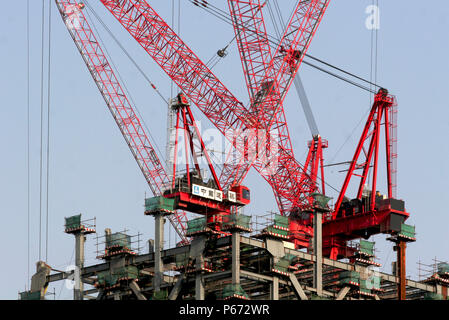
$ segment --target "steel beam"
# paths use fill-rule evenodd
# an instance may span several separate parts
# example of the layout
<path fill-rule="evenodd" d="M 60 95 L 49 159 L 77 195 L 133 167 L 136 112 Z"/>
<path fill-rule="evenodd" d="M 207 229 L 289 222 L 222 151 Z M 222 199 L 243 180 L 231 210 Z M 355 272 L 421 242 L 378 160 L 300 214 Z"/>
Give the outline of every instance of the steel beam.
<path fill-rule="evenodd" d="M 206 239 L 204 235 L 199 237 L 194 239 L 191 243 L 191 248 L 190 255 L 195 258 L 195 266 L 197 273 L 195 279 L 195 300 L 205 300 L 205 287 L 202 269 L 204 265 L 204 251 Z"/>
<path fill-rule="evenodd" d="M 184 274 L 181 274 L 178 279 L 175 285 L 171 291 L 168 297 L 168 300 L 176 300 L 181 290 L 182 283 L 184 279 Z"/>
<path fill-rule="evenodd" d="M 336 300 L 343 300 L 348 292 L 350 291 L 350 287 L 346 286 L 347 287 L 342 288 L 337 295 Z"/>
<path fill-rule="evenodd" d="M 138 300 L 147 300 L 147 298 L 142 294 L 141 290 L 136 281 L 137 280 L 133 280 L 129 285 L 129 286 L 133 292 L 136 296 Z"/>
<path fill-rule="evenodd" d="M 204 281 L 203 277 L 201 273 L 199 273 L 196 275 L 195 282 L 195 299 L 198 300 L 204 300 L 205 298 L 205 294 Z"/>
<path fill-rule="evenodd" d="M 365 267 L 333 260 L 327 258 L 323 258 L 323 267 L 330 267 L 341 270 L 364 272 Z M 185 245 L 185 246 L 173 248 L 161 251 L 161 257 L 163 261 L 174 261 L 176 254 L 190 254 L 192 245 Z M 98 272 L 110 270 L 111 267 L 109 262 L 99 264 L 86 267 L 81 270 L 83 281 L 88 278 L 95 277 Z M 155 255 L 152 253 L 129 257 L 128 265 L 143 265 L 150 269 L 154 264 Z M 437 292 L 436 286 L 406 279 L 406 288 L 409 292 L 414 289 L 424 292 Z M 258 274 L 243 269 L 239 271 L 241 278 L 264 282 L 270 284 L 274 281 L 272 276 Z M 240 241 L 243 245 L 262 250 L 261 255 L 266 249 L 266 244 L 260 240 L 240 235 Z M 284 248 L 285 253 L 297 256 L 301 262 L 314 262 L 316 258 L 312 254 L 292 249 Z M 232 270 L 211 274 L 202 275 L 204 286 L 204 281 L 215 281 L 229 277 L 230 281 L 232 276 Z M 383 284 L 390 284 L 396 288 L 399 282 L 399 278 L 390 274 L 383 273 L 379 273 Z M 71 276 L 73 276 L 73 272 L 59 272 L 46 277 L 48 282 L 52 282 L 67 279 Z M 219 238 L 217 241 L 217 248 L 229 247 L 232 243 L 232 236 Z M 290 282 L 279 278 L 279 285 L 290 285 Z M 306 292 L 315 292 L 315 288 L 303 287 Z M 332 293 L 323 290 L 323 294 L 327 296 L 337 296 Z M 185 285 L 195 285 L 192 283 L 197 281 L 193 277 L 192 282 L 188 281 Z M 145 292 L 153 290 L 151 287 L 146 287 L 141 290 Z M 381 299 L 387 299 L 389 292 L 380 296 Z M 173 286 L 163 284 L 162 287 Z M 407 296 L 411 297 L 410 292 Z M 269 292 L 265 295 L 269 296 Z M 391 293 L 396 295 L 396 292 Z M 278 298 L 281 298 L 281 293 Z"/>
<path fill-rule="evenodd" d="M 289 278 L 297 294 L 301 300 L 308 300 L 308 298 L 306 294 L 304 292 L 296 277 L 293 273 L 289 273 Z"/>

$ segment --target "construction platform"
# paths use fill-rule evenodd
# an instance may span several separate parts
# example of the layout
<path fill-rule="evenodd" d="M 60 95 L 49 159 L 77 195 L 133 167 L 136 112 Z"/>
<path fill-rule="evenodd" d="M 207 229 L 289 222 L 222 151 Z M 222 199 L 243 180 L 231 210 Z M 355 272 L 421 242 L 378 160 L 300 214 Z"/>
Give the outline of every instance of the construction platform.
<path fill-rule="evenodd" d="M 267 237 L 260 239 L 243 235 L 235 231 L 232 236 L 218 238 L 202 236 L 196 238 L 191 244 L 160 251 L 164 273 L 158 289 L 154 288 L 155 268 L 155 252 L 138 255 L 117 255 L 102 263 L 82 268 L 80 274 L 83 283 L 95 285 L 95 288 L 83 291 L 83 299 L 109 299 L 142 300 L 165 299 L 173 300 L 180 299 L 214 300 L 237 299 L 276 300 L 309 299 L 363 300 L 370 299 L 380 300 L 385 299 L 396 300 L 399 280 L 396 276 L 374 270 L 369 266 L 363 266 L 356 263 L 347 263 L 322 258 L 322 292 L 319 297 L 313 283 L 313 275 L 315 256 L 309 253 L 288 248 L 289 244 L 281 240 Z M 447 288 L 444 283 L 424 281 L 420 282 L 407 280 L 406 285 L 406 298 L 412 300 L 433 297 L 447 298 Z M 71 272 L 59 272 L 45 276 L 47 283 L 73 278 Z M 118 272 L 127 275 L 117 279 L 111 286 L 100 285 L 105 273 L 114 274 Z M 233 236 L 235 246 L 241 247 L 237 259 L 240 265 L 232 267 Z M 376 280 L 370 282 L 372 286 L 361 285 L 371 278 Z M 283 259 L 290 261 L 286 265 L 278 262 Z"/>

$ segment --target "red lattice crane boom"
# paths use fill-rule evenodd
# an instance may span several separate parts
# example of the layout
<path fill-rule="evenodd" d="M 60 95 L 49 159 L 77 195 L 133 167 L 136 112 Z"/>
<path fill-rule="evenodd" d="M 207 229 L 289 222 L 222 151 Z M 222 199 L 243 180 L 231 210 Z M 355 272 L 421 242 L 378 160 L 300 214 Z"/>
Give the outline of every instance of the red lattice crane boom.
<path fill-rule="evenodd" d="M 265 4 L 261 4 L 259 0 L 228 0 L 229 8 L 244 72 L 251 104 L 251 112 L 258 115 L 258 122 L 263 129 L 271 128 L 277 130 L 277 143 L 282 150 L 277 161 L 278 167 L 272 179 L 276 181 L 272 185 L 284 185 L 285 173 L 293 176 L 296 181 L 300 180 L 299 185 L 291 185 L 291 189 L 303 191 L 302 188 L 308 189 L 309 194 L 316 191 L 314 187 L 315 182 L 305 175 L 307 169 L 297 168 L 293 165 L 294 154 L 282 104 L 288 90 L 321 20 L 330 1 L 299 1 L 273 56 L 271 54 L 270 44 L 266 30 L 262 9 Z M 247 172 L 251 163 L 241 158 L 236 163 L 225 166 L 226 176 L 237 177 L 241 176 L 238 171 Z M 286 199 L 285 190 L 274 187 L 274 191 L 282 212 L 287 208 L 291 209 Z M 298 207 L 305 203 L 303 192 L 295 203 Z M 255 167 L 260 166 L 255 157 Z"/>
<path fill-rule="evenodd" d="M 82 11 L 84 5 L 73 0 L 55 0 L 56 4 L 63 20 L 88 69 L 92 76 L 112 115 L 141 170 L 150 188 L 155 195 L 160 195 L 163 191 L 163 186 L 169 182 L 166 172 L 155 151 L 133 107 L 129 101 L 126 95 L 94 33 Z M 185 237 L 185 233 L 187 222 L 187 217 L 185 212 L 179 211 L 169 218 L 171 222 L 182 241 L 188 241 Z"/>
<path fill-rule="evenodd" d="M 136 40 L 190 99 L 227 138 L 234 142 L 229 135 L 229 130 L 238 130 L 238 128 L 254 128 L 258 126 L 254 118 L 248 116 L 248 111 L 226 88 L 163 20 L 146 1 L 102 0 L 103 5 L 108 9 Z M 276 168 L 275 172 L 266 169 L 267 164 L 253 165 L 278 193 L 280 210 L 285 213 L 305 200 L 305 196 L 313 186 L 299 186 L 299 176 L 302 171 L 301 167 L 291 154 L 281 147 L 276 157 L 286 165 Z M 237 143 L 237 148 L 240 154 L 245 154 L 244 143 Z M 297 18 L 293 23 L 300 23 L 300 14 Z M 241 177 L 233 180 L 241 182 Z"/>
<path fill-rule="evenodd" d="M 329 255 L 334 258 L 345 255 L 340 250 L 346 250 L 346 240 L 381 232 L 388 232 L 392 230 L 391 219 L 404 220 L 409 216 L 397 201 L 394 206 L 395 174 L 396 170 L 395 137 L 394 132 L 397 124 L 389 120 L 396 116 L 394 97 L 388 95 L 384 89 L 376 95 L 372 110 L 339 197 L 332 216 L 328 219 L 324 231 L 325 245 Z M 228 0 L 231 17 L 234 28 L 251 103 L 251 112 L 264 116 L 269 115 L 273 111 L 283 115 L 281 91 L 275 87 L 270 91 L 270 85 L 280 86 L 284 83 L 290 86 L 289 71 L 294 76 L 294 69 L 301 61 L 304 51 L 283 43 L 284 37 L 272 59 L 264 22 L 261 3 L 257 0 Z M 304 169 L 300 178 L 300 186 L 310 180 L 316 183 L 320 166 L 321 168 L 321 192 L 325 193 L 322 150 L 328 143 L 318 135 L 313 133 L 314 140 L 309 144 L 309 152 Z M 376 196 L 380 126 L 384 117 L 386 144 L 388 198 L 384 204 L 379 205 L 380 201 Z M 300 247 L 308 247 L 308 239 L 312 234 L 312 216 L 299 212 L 290 215 L 290 230 L 293 240 Z M 363 169 L 356 199 L 351 202 L 357 207 L 346 206 L 349 215 L 345 215 L 346 210 L 340 210 L 341 203 L 356 169 Z M 361 202 L 363 189 L 371 167 L 373 168 L 371 197 L 365 198 L 369 203 L 358 208 L 357 199 Z M 326 9 L 328 1 L 301 1 L 297 4 L 304 9 L 309 5 L 308 9 L 314 6 Z M 285 118 L 277 116 L 274 123 L 279 128 L 286 127 Z M 281 57 L 290 62 L 290 70 L 279 68 Z M 355 165 L 362 150 L 365 152 L 365 163 Z M 284 140 L 283 150 L 289 150 L 289 135 Z M 313 35 L 316 25 L 310 28 L 298 27 Z M 290 34 L 291 20 L 283 36 Z M 243 171 L 247 163 L 235 166 Z M 275 81 L 279 75 L 287 80 Z M 305 17 L 311 17 L 305 10 L 295 12 L 306 12 Z M 265 123 L 262 117 L 257 123 Z M 276 72 L 270 74 L 271 68 Z M 296 206 L 301 210 L 301 205 Z M 318 24 L 320 20 L 314 20 Z M 309 44 L 305 43 L 305 49 Z"/>
<path fill-rule="evenodd" d="M 323 165 L 314 162 L 321 159 L 322 140 L 318 145 L 310 145 L 310 174 L 294 159 L 282 106 L 282 102 L 307 48 L 329 1 L 314 1 L 300 2 L 273 58 L 267 59 L 265 53 L 270 58 L 270 50 L 244 48 L 250 44 L 241 33 L 251 30 L 246 28 L 236 31 L 241 52 L 252 55 L 260 54 L 258 60 L 252 58 L 250 68 L 244 63 L 248 57 L 242 55 L 244 69 L 252 103 L 249 110 L 243 106 L 145 1 L 121 0 L 101 0 L 105 6 L 190 99 L 225 136 L 233 142 L 242 159 L 229 177 L 222 185 L 223 189 L 234 187 L 246 174 L 251 164 L 267 180 L 275 192 L 281 214 L 287 214 L 309 203 L 311 193 L 317 190 L 316 180 L 318 167 Z M 323 225 L 323 241 L 325 253 L 335 259 L 345 254 L 347 240 L 380 232 L 389 232 L 408 217 L 402 202 L 394 199 L 395 179 L 395 138 L 391 134 L 396 125 L 389 120 L 396 114 L 392 111 L 396 101 L 384 89 L 375 96 L 375 101 L 332 215 L 327 217 Z M 60 12 L 96 83 L 134 155 L 151 188 L 164 185 L 168 181 L 165 172 L 100 47 L 82 14 L 78 26 L 74 26 L 70 17 L 74 13 L 74 9 L 83 7 L 75 1 L 56 1 Z M 259 134 L 250 135 L 246 142 L 243 137 L 229 135 L 229 131 L 240 133 L 250 129 L 278 132 L 275 142 L 280 149 L 267 158 L 247 157 L 249 139 L 259 139 Z M 375 196 L 376 186 L 380 128 L 384 117 L 386 142 L 388 194 L 388 199 L 379 199 Z M 260 15 L 260 19 L 243 21 L 242 16 L 234 20 L 236 26 L 255 23 L 259 34 L 254 43 L 263 43 L 266 36 L 259 2 L 247 2 L 259 6 L 251 15 Z M 357 169 L 363 169 L 356 200 L 348 205 L 345 195 L 349 184 Z M 367 179 L 370 167 L 373 167 L 373 183 L 368 205 L 363 203 L 363 187 Z M 182 230 L 186 217 L 181 212 L 172 223 Z M 275 155 L 277 162 L 274 172 L 268 165 Z M 361 151 L 365 151 L 365 162 L 357 164 Z M 309 235 L 310 224 L 306 224 L 302 231 Z M 273 81 L 264 82 L 272 71 L 274 76 Z M 257 66 L 265 68 L 261 74 L 255 72 Z M 265 134 L 260 140 L 271 142 Z M 162 189 L 158 187 L 153 192 L 160 194 Z M 229 4 L 243 3 L 243 1 L 235 0 Z M 305 238 L 300 239 L 306 247 Z M 289 32 L 289 27 L 297 32 Z"/>
<path fill-rule="evenodd" d="M 273 56 L 271 52 L 269 41 L 265 26 L 262 8 L 265 4 L 261 5 L 260 0 L 228 0 L 229 8 L 244 72 L 252 109 L 258 118 L 258 124 L 263 128 L 268 129 L 276 113 L 281 106 L 297 72 L 304 56 L 327 8 L 330 0 L 299 1 L 296 6 Z"/>

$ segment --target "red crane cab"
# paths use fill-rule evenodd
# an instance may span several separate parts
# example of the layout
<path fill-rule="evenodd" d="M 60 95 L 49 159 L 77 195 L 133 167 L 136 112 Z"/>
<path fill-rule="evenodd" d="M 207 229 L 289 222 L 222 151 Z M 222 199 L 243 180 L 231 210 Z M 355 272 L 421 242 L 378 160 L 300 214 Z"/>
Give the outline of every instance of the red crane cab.
<path fill-rule="evenodd" d="M 241 185 L 237 186 L 233 186 L 229 191 L 235 194 L 235 198 L 236 202 L 246 205 L 250 203 L 250 191 L 248 187 Z M 228 198 L 230 198 L 229 195 Z"/>

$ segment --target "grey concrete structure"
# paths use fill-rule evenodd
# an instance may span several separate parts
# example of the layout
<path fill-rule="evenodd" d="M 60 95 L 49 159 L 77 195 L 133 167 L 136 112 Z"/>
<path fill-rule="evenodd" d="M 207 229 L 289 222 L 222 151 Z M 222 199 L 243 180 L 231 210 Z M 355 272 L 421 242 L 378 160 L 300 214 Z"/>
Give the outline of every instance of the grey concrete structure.
<path fill-rule="evenodd" d="M 322 296 L 323 285 L 322 282 L 322 275 L 323 277 L 322 268 L 323 257 L 322 254 L 322 212 L 316 211 L 314 215 L 313 222 L 314 230 L 313 245 L 314 255 L 315 261 L 314 266 L 313 287 L 316 288 L 318 296 Z"/>
<path fill-rule="evenodd" d="M 232 282 L 235 286 L 236 285 L 240 284 L 240 233 L 236 231 L 235 230 L 232 234 Z"/>
<path fill-rule="evenodd" d="M 156 292 L 160 291 L 161 283 L 162 285 L 163 274 L 164 270 L 161 254 L 163 249 L 164 243 L 164 225 L 165 221 L 163 213 L 154 213 L 155 222 L 155 226 L 154 257 L 155 261 L 154 266 L 154 276 L 153 285 Z"/>
<path fill-rule="evenodd" d="M 153 284 L 155 267 L 158 259 L 166 266 L 166 270 L 171 270 L 175 267 L 176 257 L 180 255 L 188 255 L 196 270 L 190 273 L 184 272 L 163 276 L 159 290 L 167 291 L 168 299 L 205 299 L 208 295 L 213 294 L 220 299 L 223 288 L 222 283 L 231 283 L 236 280 L 236 267 L 231 260 L 227 270 L 219 268 L 210 272 L 200 271 L 205 259 L 214 262 L 225 256 L 232 258 L 232 248 L 238 242 L 240 259 L 239 274 L 239 283 L 250 299 L 311 299 L 313 295 L 321 294 L 323 298 L 334 299 L 397 299 L 398 277 L 385 273 L 379 272 L 382 291 L 370 296 L 362 296 L 356 293 L 356 288 L 344 285 L 340 287 L 333 285 L 331 280 L 337 275 L 344 271 L 366 272 L 366 267 L 354 264 L 322 258 L 322 292 L 313 284 L 314 272 L 314 265 L 317 259 L 315 255 L 286 247 L 282 241 L 269 238 L 262 240 L 242 235 L 214 238 L 202 236 L 196 238 L 188 245 L 168 249 L 160 251 L 160 256 L 156 259 L 156 252 L 139 255 L 133 255 L 122 261 L 125 266 L 136 266 L 140 271 L 140 277 L 137 288 L 132 282 L 122 282 L 115 288 L 106 290 L 99 288 L 95 288 L 84 291 L 84 296 L 97 294 L 99 299 L 151 299 L 155 290 Z M 273 273 L 270 268 L 272 259 L 290 254 L 295 256 L 302 267 L 295 273 L 291 272 L 287 275 Z M 422 299 L 426 293 L 433 293 L 442 292 L 441 288 L 436 285 L 407 280 L 406 287 L 408 299 Z M 111 260 L 95 265 L 82 267 L 81 273 L 83 282 L 95 280 L 98 272 L 114 269 L 117 262 Z M 46 282 L 60 281 L 74 275 L 69 272 L 58 272 L 46 276 Z M 213 250 L 207 250 L 205 245 L 213 243 Z"/>

